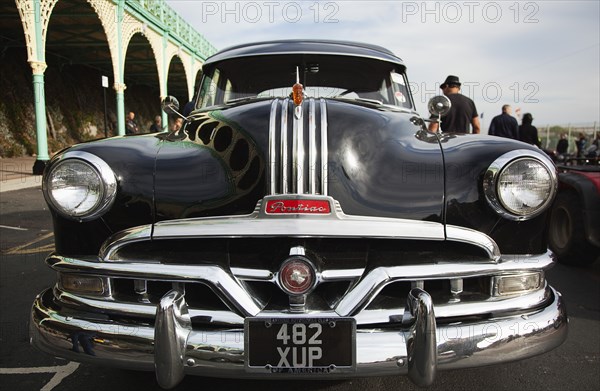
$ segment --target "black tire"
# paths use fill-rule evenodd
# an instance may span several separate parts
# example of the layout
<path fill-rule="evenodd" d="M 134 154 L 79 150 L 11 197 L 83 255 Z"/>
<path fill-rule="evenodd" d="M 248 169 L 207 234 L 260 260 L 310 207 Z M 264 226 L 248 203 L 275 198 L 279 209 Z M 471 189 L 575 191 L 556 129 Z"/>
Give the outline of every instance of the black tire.
<path fill-rule="evenodd" d="M 590 244 L 586 239 L 583 218 L 583 212 L 581 208 L 581 201 L 576 193 L 571 191 L 566 191 L 558 194 L 554 202 L 551 213 L 549 231 L 549 244 L 550 248 L 557 256 L 559 262 L 567 265 L 582 266 L 586 266 L 592 264 L 596 259 L 598 249 Z"/>

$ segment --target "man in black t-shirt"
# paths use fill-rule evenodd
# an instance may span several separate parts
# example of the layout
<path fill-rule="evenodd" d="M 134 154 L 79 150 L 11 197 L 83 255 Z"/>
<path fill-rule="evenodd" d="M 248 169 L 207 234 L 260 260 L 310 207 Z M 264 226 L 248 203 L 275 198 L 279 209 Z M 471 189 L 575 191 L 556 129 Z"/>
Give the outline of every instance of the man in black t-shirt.
<path fill-rule="evenodd" d="M 460 88 L 461 84 L 457 76 L 449 75 L 440 87 L 445 95 L 451 101 L 451 107 L 448 113 L 441 117 L 441 127 L 443 132 L 464 133 L 470 133 L 470 124 L 474 133 L 480 133 L 480 123 L 476 107 L 473 101 L 460 93 Z M 434 132 L 438 131 L 439 123 L 430 123 L 429 130 Z"/>

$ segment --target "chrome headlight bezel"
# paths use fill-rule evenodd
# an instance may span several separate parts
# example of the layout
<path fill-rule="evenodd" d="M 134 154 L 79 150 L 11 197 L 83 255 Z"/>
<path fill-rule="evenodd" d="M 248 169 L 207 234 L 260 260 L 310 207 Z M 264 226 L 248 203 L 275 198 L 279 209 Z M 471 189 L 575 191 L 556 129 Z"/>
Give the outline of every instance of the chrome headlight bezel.
<path fill-rule="evenodd" d="M 531 219 L 543 213 L 552 203 L 557 190 L 558 183 L 556 169 L 552 161 L 541 153 L 535 153 L 534 151 L 522 149 L 508 152 L 502 155 L 493 162 L 488 168 L 484 176 L 483 185 L 484 192 L 487 202 L 499 215 L 510 220 L 517 221 L 523 221 Z M 501 195 L 498 187 L 502 175 L 511 167 L 516 164 L 520 164 L 528 161 L 541 166 L 547 173 L 549 178 L 548 183 L 548 195 L 545 200 L 530 211 L 519 212 L 507 206 Z"/>
<path fill-rule="evenodd" d="M 117 189 L 117 180 L 113 171 L 107 163 L 97 156 L 88 152 L 80 151 L 67 151 L 52 162 L 52 166 L 45 172 L 42 184 L 43 193 L 46 200 L 53 210 L 63 217 L 71 220 L 82 221 L 89 221 L 98 218 L 108 211 L 114 202 L 116 197 Z M 74 212 L 67 209 L 63 203 L 53 195 L 54 188 L 52 182 L 55 173 L 69 164 L 77 164 L 86 168 L 91 175 L 96 178 L 100 194 L 97 201 L 93 203 L 91 207 L 80 212 Z"/>

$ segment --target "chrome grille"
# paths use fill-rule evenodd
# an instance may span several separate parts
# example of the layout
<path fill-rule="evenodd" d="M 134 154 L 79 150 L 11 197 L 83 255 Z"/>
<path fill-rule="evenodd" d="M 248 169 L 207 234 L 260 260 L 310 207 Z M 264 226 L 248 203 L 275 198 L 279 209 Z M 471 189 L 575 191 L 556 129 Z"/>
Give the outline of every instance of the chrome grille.
<path fill-rule="evenodd" d="M 60 302 L 121 317 L 134 316 L 152 319 L 159 298 L 173 288 L 184 292 L 192 319 L 212 325 L 243 323 L 244 317 L 265 313 L 285 313 L 289 312 L 288 297 L 278 288 L 276 273 L 291 246 L 305 245 L 307 257 L 318 265 L 320 282 L 306 299 L 306 311 L 330 313 L 355 317 L 359 326 L 399 322 L 402 317 L 408 292 L 415 287 L 421 287 L 430 294 L 435 305 L 438 320 L 448 321 L 462 317 L 483 317 L 508 311 L 533 308 L 548 299 L 549 290 L 544 286 L 528 294 L 505 297 L 496 296 L 491 287 L 494 276 L 510 273 L 543 270 L 551 264 L 551 258 L 545 255 L 533 256 L 505 257 L 499 263 L 479 247 L 464 243 L 380 239 L 356 240 L 314 238 L 265 238 L 257 240 L 212 238 L 189 240 L 157 240 L 149 242 L 131 242 L 113 254 L 120 261 L 101 262 L 52 256 L 49 263 L 59 272 L 104 275 L 110 286 L 107 297 L 82 297 L 57 290 Z M 147 247 L 146 260 L 135 248 Z M 127 254 L 138 254 L 134 259 Z"/>

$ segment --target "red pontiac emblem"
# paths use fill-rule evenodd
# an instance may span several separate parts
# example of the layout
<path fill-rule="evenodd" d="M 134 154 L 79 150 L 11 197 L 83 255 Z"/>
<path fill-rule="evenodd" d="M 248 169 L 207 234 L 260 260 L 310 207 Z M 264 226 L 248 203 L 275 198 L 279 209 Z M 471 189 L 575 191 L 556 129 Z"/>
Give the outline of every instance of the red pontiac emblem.
<path fill-rule="evenodd" d="M 291 295 L 301 295 L 307 293 L 313 286 L 315 282 L 315 273 L 312 265 L 308 262 L 300 258 L 292 258 L 283 263 L 279 273 L 279 281 L 282 287 Z"/>
<path fill-rule="evenodd" d="M 269 214 L 331 214 L 330 202 L 326 200 L 310 200 L 302 199 L 298 200 L 294 199 L 282 199 L 276 200 L 269 200 L 266 205 L 266 213 Z"/>

